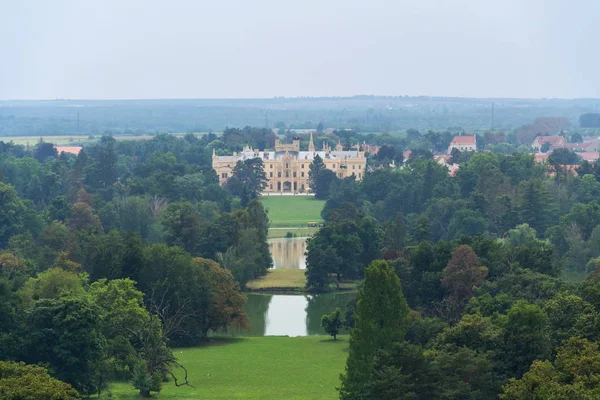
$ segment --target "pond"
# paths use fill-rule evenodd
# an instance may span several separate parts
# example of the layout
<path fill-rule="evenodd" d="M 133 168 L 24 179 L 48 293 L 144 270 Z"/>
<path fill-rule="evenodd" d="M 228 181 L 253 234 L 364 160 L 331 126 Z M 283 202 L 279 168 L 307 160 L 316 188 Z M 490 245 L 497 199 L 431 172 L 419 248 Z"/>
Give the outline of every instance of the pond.
<path fill-rule="evenodd" d="M 306 263 L 305 257 L 306 247 L 306 237 L 299 237 L 295 238 L 287 238 L 269 239 L 268 243 L 273 260 L 273 268 L 280 269 L 306 269 Z"/>
<path fill-rule="evenodd" d="M 320 325 L 321 315 L 332 312 L 337 306 L 345 313 L 347 302 L 357 295 L 354 293 L 330 293 L 318 295 L 299 295 L 259 294 L 249 293 L 244 309 L 249 318 L 250 328 L 248 332 L 243 332 L 244 335 L 257 336 L 265 336 L 280 335 L 297 336 L 320 335 L 325 334 Z M 275 269 L 305 269 L 306 237 L 269 239 L 269 246 L 273 260 Z"/>
<path fill-rule="evenodd" d="M 243 335 L 258 336 L 268 336 L 277 335 L 300 336 L 321 335 L 325 334 L 320 325 L 321 315 L 332 312 L 337 306 L 345 313 L 347 303 L 358 295 L 354 293 L 329 293 L 317 295 L 274 295 L 250 293 L 244 309 L 249 319 L 251 329 Z"/>

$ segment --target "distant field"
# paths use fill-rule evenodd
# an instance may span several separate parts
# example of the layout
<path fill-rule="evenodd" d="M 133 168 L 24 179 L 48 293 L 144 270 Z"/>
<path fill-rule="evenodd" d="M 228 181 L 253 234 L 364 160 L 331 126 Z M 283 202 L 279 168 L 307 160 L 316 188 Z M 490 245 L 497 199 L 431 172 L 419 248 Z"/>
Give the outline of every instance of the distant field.
<path fill-rule="evenodd" d="M 255 337 L 213 340 L 209 345 L 199 347 L 178 349 L 174 351 L 180 363 L 188 369 L 189 381 L 196 388 L 186 387 L 176 387 L 172 382 L 166 383 L 158 398 L 171 400 L 194 399 L 262 399 L 266 400 L 301 399 L 338 399 L 338 394 L 335 388 L 340 383 L 339 376 L 344 370 L 348 344 L 346 336 L 338 337 L 338 342 L 322 335 L 305 337 Z M 131 400 L 138 399 L 138 393 L 126 382 L 111 384 L 110 389 L 119 400 Z"/>
<path fill-rule="evenodd" d="M 76 136 L 42 136 L 44 141 L 60 145 L 65 145 L 73 143 L 89 142 L 91 140 L 86 136 Z M 7 136 L 5 137 L 0 137 L 0 141 L 9 142 L 13 142 L 16 144 L 27 145 L 25 144 L 34 145 L 40 140 L 40 136 Z"/>
<path fill-rule="evenodd" d="M 64 145 L 89 142 L 92 142 L 98 139 L 102 135 L 95 135 L 93 139 L 89 139 L 89 135 L 56 135 L 58 136 L 49 135 L 47 136 L 42 136 L 44 141 L 59 145 Z M 0 141 L 7 142 L 13 142 L 16 144 L 26 145 L 27 144 L 33 145 L 39 141 L 40 136 L 0 136 Z M 114 135 L 115 140 L 132 140 L 136 141 L 145 140 L 150 140 L 155 136 L 149 135 Z M 186 133 L 174 133 L 171 135 L 178 137 L 183 137 Z M 205 134 L 205 132 L 200 133 L 195 133 L 195 135 L 200 136 Z"/>
<path fill-rule="evenodd" d="M 298 290 L 303 291 L 306 284 L 305 270 L 301 269 L 270 269 L 265 276 L 249 282 L 247 285 L 248 289 L 253 290 L 275 289 L 288 290 Z"/>
<path fill-rule="evenodd" d="M 261 197 L 264 206 L 268 209 L 270 224 L 271 227 L 306 227 L 308 222 L 322 222 L 320 214 L 326 201 L 321 200 L 317 200 L 312 196 L 285 196 L 271 195 Z"/>

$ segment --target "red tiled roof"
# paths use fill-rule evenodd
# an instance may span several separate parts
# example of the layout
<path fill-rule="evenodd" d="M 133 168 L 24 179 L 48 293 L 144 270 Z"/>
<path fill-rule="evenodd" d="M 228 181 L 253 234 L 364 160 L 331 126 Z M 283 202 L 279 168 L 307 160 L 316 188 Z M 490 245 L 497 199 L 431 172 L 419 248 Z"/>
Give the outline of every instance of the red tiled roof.
<path fill-rule="evenodd" d="M 549 153 L 536 153 L 534 156 L 534 161 L 540 163 L 541 163 L 545 162 L 548 157 L 551 154 Z"/>
<path fill-rule="evenodd" d="M 82 146 L 55 146 L 56 149 L 59 155 L 61 152 L 70 153 L 76 155 L 78 155 L 82 149 Z"/>
<path fill-rule="evenodd" d="M 537 136 L 534 141 L 536 140 L 541 144 L 547 143 L 547 142 L 554 146 L 558 143 L 565 140 L 562 136 Z"/>
<path fill-rule="evenodd" d="M 475 136 L 455 136 L 452 140 L 451 145 L 475 145 Z"/>
<path fill-rule="evenodd" d="M 579 152 L 581 153 L 577 153 L 582 159 L 586 161 L 591 162 L 597 161 L 600 157 L 600 153 L 598 152 Z"/>

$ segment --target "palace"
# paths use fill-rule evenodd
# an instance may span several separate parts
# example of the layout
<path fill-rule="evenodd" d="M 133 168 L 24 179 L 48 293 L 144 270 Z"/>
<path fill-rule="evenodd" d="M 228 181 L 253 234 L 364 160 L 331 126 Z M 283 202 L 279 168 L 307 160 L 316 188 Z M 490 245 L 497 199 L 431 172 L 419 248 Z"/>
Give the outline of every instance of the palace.
<path fill-rule="evenodd" d="M 292 144 L 282 144 L 279 140 L 275 139 L 275 151 L 261 151 L 246 147 L 239 153 L 234 152 L 232 156 L 217 156 L 213 151 L 212 164 L 213 168 L 219 177 L 219 184 L 224 185 L 230 176 L 234 167 L 237 162 L 253 158 L 262 158 L 268 182 L 264 192 L 281 193 L 285 192 L 298 193 L 309 192 L 309 167 L 316 155 L 322 159 L 326 167 L 336 173 L 339 178 L 345 178 L 354 175 L 358 181 L 364 176 L 366 165 L 366 158 L 363 151 L 343 151 L 340 143 L 336 146 L 335 150 L 331 150 L 329 146 L 324 144 L 322 151 L 316 151 L 311 132 L 308 151 L 300 151 L 300 139 L 294 139 Z"/>

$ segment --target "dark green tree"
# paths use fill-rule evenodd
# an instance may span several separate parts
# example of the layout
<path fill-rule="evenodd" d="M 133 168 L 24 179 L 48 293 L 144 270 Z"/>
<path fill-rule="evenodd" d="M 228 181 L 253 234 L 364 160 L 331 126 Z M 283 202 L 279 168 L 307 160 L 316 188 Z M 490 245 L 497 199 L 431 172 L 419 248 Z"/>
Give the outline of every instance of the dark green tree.
<path fill-rule="evenodd" d="M 337 336 L 344 324 L 340 308 L 336 308 L 334 311 L 329 314 L 324 314 L 321 318 L 321 326 L 325 331 L 328 334 L 334 338 L 334 341 L 337 340 Z"/>
<path fill-rule="evenodd" d="M 371 382 L 374 377 L 375 367 L 375 358 L 380 351 L 389 351 L 394 343 L 401 342 L 407 330 L 408 306 L 403 295 L 399 278 L 385 261 L 374 261 L 365 271 L 365 281 L 359 293 L 355 323 L 355 327 L 351 332 L 349 356 L 346 365 L 346 373 L 341 376 L 342 382 L 340 393 L 341 399 L 372 399 Z"/>
<path fill-rule="evenodd" d="M 260 194 L 265 188 L 268 182 L 263 167 L 263 162 L 261 158 L 252 158 L 242 161 L 238 161 L 232 171 L 232 177 L 228 180 L 227 185 L 232 194 L 241 198 L 241 202 L 243 207 L 247 206 L 250 200 L 258 198 Z"/>

